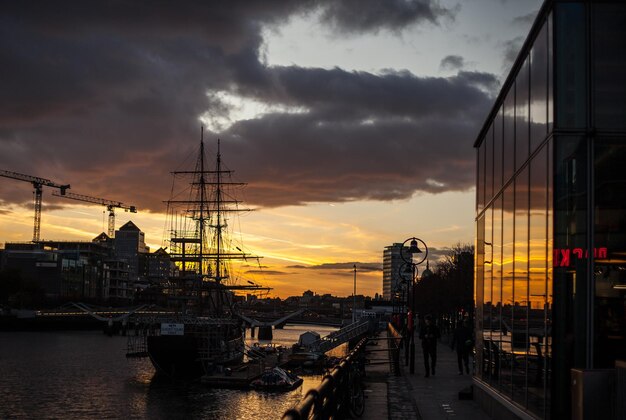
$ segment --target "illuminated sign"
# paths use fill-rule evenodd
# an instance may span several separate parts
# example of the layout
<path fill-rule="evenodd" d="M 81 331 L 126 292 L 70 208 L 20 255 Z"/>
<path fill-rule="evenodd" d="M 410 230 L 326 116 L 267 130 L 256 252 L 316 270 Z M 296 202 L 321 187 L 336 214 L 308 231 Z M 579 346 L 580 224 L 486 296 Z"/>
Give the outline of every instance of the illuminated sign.
<path fill-rule="evenodd" d="M 174 323 L 161 323 L 161 335 L 176 335 L 180 336 L 184 335 L 184 324 Z"/>
<path fill-rule="evenodd" d="M 571 249 L 567 248 L 554 248 L 553 253 L 553 263 L 554 267 L 570 267 L 574 260 L 580 260 L 588 258 L 589 254 L 588 250 L 581 248 L 575 248 Z M 606 259 L 608 251 L 606 247 L 593 248 L 593 258 Z"/>

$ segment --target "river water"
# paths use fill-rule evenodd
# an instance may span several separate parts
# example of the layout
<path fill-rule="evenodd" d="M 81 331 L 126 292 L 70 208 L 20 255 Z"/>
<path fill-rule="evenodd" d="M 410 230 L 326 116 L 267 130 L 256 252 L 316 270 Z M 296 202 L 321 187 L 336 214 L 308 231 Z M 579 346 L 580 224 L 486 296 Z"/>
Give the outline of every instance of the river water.
<path fill-rule="evenodd" d="M 304 382 L 298 389 L 284 393 L 272 393 L 208 388 L 198 383 L 174 382 L 155 377 L 155 370 L 148 359 L 126 359 L 126 337 L 109 337 L 99 332 L 0 332 L 0 418 L 57 419 L 61 418 L 92 419 L 110 418 L 143 419 L 277 419 L 286 410 L 299 402 L 309 389 L 318 385 L 321 379 L 319 375 L 303 376 Z M 336 329 L 331 327 L 293 325 L 281 330 L 275 330 L 273 343 L 292 345 L 303 331 L 314 330 L 323 336 Z M 247 343 L 251 344 L 256 340 L 248 338 Z"/>

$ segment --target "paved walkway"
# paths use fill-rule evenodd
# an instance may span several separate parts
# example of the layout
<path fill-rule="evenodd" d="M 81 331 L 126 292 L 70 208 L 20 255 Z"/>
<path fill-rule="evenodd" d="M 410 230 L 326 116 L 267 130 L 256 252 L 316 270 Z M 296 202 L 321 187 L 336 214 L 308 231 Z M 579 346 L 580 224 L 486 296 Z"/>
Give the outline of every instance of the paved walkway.
<path fill-rule="evenodd" d="M 383 331 L 367 348 L 370 364 L 366 366 L 366 409 L 363 418 L 376 420 L 389 419 L 397 420 L 410 419 L 430 420 L 435 419 L 464 419 L 473 420 L 489 418 L 473 400 L 459 399 L 459 392 L 469 388 L 472 382 L 471 375 L 458 375 L 456 352 L 451 350 L 448 345 L 448 337 L 443 337 L 438 347 L 438 357 L 436 375 L 425 378 L 424 374 L 423 357 L 420 344 L 416 342 L 415 363 L 415 373 L 411 375 L 404 359 L 404 350 L 401 350 L 400 368 L 401 372 L 399 377 L 390 371 L 387 334 Z"/>

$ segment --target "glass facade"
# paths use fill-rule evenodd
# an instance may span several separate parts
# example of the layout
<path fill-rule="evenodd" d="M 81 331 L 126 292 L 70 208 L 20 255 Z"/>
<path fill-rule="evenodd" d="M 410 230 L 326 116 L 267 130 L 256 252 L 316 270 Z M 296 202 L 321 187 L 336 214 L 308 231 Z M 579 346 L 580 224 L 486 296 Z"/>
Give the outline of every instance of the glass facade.
<path fill-rule="evenodd" d="M 593 155 L 594 173 L 593 191 L 595 208 L 595 215 L 593 228 L 595 261 L 593 273 L 595 281 L 594 289 L 593 366 L 597 368 L 611 368 L 616 359 L 626 359 L 626 184 L 626 176 L 622 166 L 626 160 L 626 136 L 608 137 L 598 137 L 594 143 Z"/>
<path fill-rule="evenodd" d="M 481 387 L 500 396 L 514 408 L 539 418 L 569 418 L 571 414 L 571 369 L 613 368 L 617 359 L 626 360 L 626 173 L 621 166 L 626 158 L 626 2 L 554 1 L 545 3 L 477 141 L 477 191 L 475 285 L 476 323 L 476 381 Z"/>
<path fill-rule="evenodd" d="M 548 290 L 551 280 L 547 264 L 548 254 L 547 236 L 552 214 L 548 197 L 552 189 L 549 173 L 549 153 L 551 145 L 548 134 L 550 93 L 550 46 L 551 16 L 546 16 L 537 36 L 536 43 L 524 58 L 506 92 L 501 93 L 502 100 L 478 148 L 478 167 L 484 181 L 484 192 L 479 184 L 477 197 L 484 197 L 482 205 L 478 205 L 476 279 L 477 377 L 517 405 L 539 416 L 544 416 L 547 409 L 550 353 L 551 294 Z"/>

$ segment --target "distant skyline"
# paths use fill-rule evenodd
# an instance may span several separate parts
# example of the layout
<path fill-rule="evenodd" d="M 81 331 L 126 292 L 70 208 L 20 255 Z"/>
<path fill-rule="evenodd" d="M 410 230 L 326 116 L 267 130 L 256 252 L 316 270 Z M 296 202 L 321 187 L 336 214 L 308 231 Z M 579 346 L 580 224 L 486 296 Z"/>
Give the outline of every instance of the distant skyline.
<path fill-rule="evenodd" d="M 81 1 L 10 2 L 0 10 L 0 58 L 5 65 L 0 80 L 4 98 L 0 106 L 0 168 L 72 184 L 72 192 L 121 201 L 138 206 L 138 214 L 117 212 L 117 228 L 130 219 L 146 233 L 146 241 L 154 251 L 164 241 L 164 200 L 169 197 L 170 174 L 197 149 L 202 124 L 209 155 L 215 152 L 217 138 L 221 138 L 224 161 L 248 187 L 243 199 L 258 210 L 241 218 L 241 237 L 249 249 L 264 257 L 258 265 L 243 267 L 247 277 L 274 288 L 273 295 L 284 297 L 310 289 L 322 294 L 351 295 L 354 263 L 358 266 L 358 294 L 373 295 L 382 291 L 382 254 L 384 247 L 417 235 L 433 250 L 432 263 L 455 243 L 473 243 L 475 156 L 472 144 L 541 4 L 539 0 L 401 1 L 273 1 L 261 2 L 95 3 L 86 8 Z M 106 209 L 55 198 L 45 189 L 41 239 L 89 240 L 106 230 Z M 32 187 L 26 183 L 0 177 L 0 243 L 32 239 Z"/>

